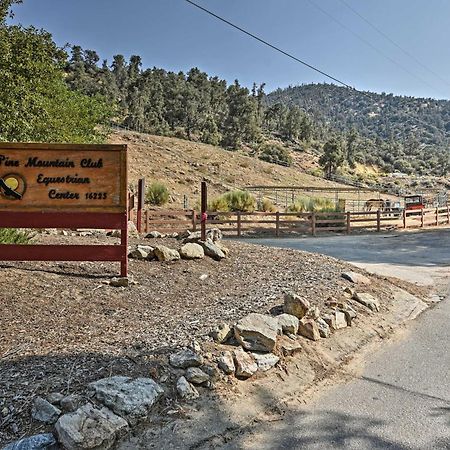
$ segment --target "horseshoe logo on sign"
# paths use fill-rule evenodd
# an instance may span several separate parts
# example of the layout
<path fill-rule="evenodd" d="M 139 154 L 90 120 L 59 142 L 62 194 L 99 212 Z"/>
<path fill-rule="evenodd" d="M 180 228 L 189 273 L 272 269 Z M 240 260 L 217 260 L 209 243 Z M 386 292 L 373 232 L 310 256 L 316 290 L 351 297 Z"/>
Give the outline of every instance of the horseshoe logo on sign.
<path fill-rule="evenodd" d="M 20 200 L 22 199 L 26 189 L 26 184 L 25 180 L 21 175 L 15 174 L 7 174 L 0 178 L 0 196 L 9 200 Z"/>

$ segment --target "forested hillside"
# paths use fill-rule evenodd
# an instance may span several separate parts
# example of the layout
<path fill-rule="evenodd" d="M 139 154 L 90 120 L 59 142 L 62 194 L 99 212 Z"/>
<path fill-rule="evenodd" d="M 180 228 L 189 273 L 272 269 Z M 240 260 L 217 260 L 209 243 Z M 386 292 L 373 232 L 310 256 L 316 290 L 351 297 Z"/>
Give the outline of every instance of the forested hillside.
<path fill-rule="evenodd" d="M 383 93 L 362 92 L 329 84 L 311 84 L 276 90 L 267 96 L 267 103 L 272 106 L 280 104 L 289 106 L 296 105 L 308 114 L 315 125 L 325 127 L 329 133 L 337 132 L 355 136 L 356 145 L 355 154 L 356 159 L 388 168 L 393 168 L 408 172 L 415 171 L 419 173 L 433 172 L 438 175 L 446 173 L 448 169 L 448 146 L 450 134 L 450 101 L 427 98 L 416 98 Z"/>

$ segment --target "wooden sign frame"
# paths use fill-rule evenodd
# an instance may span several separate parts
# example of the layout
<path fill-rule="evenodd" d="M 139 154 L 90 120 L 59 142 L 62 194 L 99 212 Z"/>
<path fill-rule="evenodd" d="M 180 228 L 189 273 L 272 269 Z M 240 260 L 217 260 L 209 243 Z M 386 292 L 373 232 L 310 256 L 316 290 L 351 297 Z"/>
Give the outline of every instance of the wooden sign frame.
<path fill-rule="evenodd" d="M 0 178 L 3 197 L 8 194 L 1 172 L 17 172 L 17 178 L 21 179 L 21 173 L 26 171 L 23 166 L 14 167 L 13 158 L 9 158 L 9 165 L 5 165 L 6 154 L 19 155 L 23 152 L 29 159 L 31 154 L 46 154 L 58 156 L 59 160 L 69 154 L 75 159 L 83 157 L 86 165 L 98 163 L 102 158 L 92 160 L 88 163 L 89 157 L 93 155 L 97 157 L 103 155 L 105 161 L 111 160 L 110 166 L 105 165 L 101 167 L 103 172 L 108 175 L 107 180 L 97 180 L 95 170 L 89 184 L 81 189 L 85 197 L 80 194 L 80 186 L 73 187 L 78 193 L 77 199 L 64 203 L 46 201 L 42 194 L 43 190 L 40 185 L 38 200 L 34 201 L 30 193 L 26 202 L 0 202 L 0 228 L 72 228 L 113 229 L 122 231 L 120 245 L 26 245 L 0 244 L 0 260 L 7 261 L 116 261 L 121 263 L 121 276 L 126 277 L 128 268 L 128 217 L 127 202 L 128 198 L 127 163 L 127 145 L 121 145 L 7 143 L 0 143 L 0 158 L 4 156 L 3 163 L 0 167 Z M 92 191 L 99 183 L 113 193 L 106 203 L 91 201 L 93 197 Z M 68 172 L 80 172 L 85 169 L 77 169 L 69 165 L 68 169 L 64 169 L 64 174 Z M 59 192 L 57 184 L 54 192 Z M 61 176 L 61 183 L 66 182 Z M 38 169 L 43 172 L 47 168 Z M 33 166 L 33 161 L 27 165 Z M 25 192 L 22 199 L 26 199 Z M 54 177 L 55 183 L 59 180 Z M 34 178 L 36 173 L 32 171 Z"/>

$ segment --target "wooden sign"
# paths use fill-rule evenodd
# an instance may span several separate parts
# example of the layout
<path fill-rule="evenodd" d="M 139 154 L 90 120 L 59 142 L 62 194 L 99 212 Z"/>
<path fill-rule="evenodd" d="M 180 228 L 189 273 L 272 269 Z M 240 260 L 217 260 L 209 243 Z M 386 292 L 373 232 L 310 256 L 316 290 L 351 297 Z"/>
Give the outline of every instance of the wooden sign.
<path fill-rule="evenodd" d="M 121 229 L 121 245 L 0 245 L 0 259 L 6 261 L 26 260 L 31 261 L 119 261 L 121 265 L 121 276 L 127 276 L 127 230 L 128 222 L 127 199 L 127 145 L 85 145 L 61 144 L 0 143 L 0 228 L 76 228 Z"/>
<path fill-rule="evenodd" d="M 65 211 L 120 212 L 126 210 L 127 187 L 126 147 L 121 145 L 100 145 L 34 144 L 10 144 L 0 143 L 0 210 L 17 211 Z"/>

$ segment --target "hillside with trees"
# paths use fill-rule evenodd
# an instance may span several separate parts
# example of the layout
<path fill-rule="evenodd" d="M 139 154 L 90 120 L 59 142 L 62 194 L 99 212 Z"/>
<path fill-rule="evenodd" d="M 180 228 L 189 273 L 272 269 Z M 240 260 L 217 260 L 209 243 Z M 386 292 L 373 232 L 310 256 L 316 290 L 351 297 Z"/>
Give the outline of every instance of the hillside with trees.
<path fill-rule="evenodd" d="M 448 146 L 450 134 L 450 101 L 427 98 L 418 98 L 382 93 L 361 92 L 347 88 L 329 84 L 311 84 L 276 90 L 267 96 L 267 104 L 273 108 L 281 104 L 288 107 L 296 106 L 309 116 L 315 127 L 322 128 L 327 135 L 333 134 L 341 137 L 347 160 L 377 165 L 388 171 L 397 170 L 409 173 L 445 175 L 449 169 L 449 157 Z"/>

